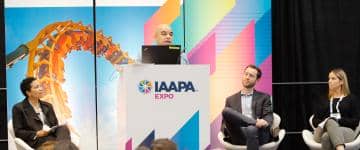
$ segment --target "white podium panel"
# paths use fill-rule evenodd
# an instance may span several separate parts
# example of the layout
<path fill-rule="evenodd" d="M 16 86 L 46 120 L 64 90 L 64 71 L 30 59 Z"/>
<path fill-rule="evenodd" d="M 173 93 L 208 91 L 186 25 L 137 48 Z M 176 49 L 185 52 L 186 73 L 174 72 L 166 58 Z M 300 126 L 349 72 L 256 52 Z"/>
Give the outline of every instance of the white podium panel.
<path fill-rule="evenodd" d="M 140 145 L 149 145 L 154 139 L 161 138 L 168 138 L 177 143 L 179 149 L 187 149 L 191 150 L 204 149 L 210 144 L 209 88 L 209 65 L 148 65 L 142 64 L 140 65 L 129 65 L 121 66 L 121 75 L 119 81 L 118 98 L 118 122 L 120 134 L 120 145 L 121 149 L 134 149 Z"/>

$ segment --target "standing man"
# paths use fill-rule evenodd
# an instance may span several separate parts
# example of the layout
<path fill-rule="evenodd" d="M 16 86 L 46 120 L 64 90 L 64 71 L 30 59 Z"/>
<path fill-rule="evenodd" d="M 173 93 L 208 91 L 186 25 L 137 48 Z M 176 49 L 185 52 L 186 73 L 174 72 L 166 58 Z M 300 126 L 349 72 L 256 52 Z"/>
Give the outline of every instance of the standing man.
<path fill-rule="evenodd" d="M 168 24 L 159 24 L 156 29 L 155 32 L 154 36 L 156 44 L 159 45 L 172 45 L 173 43 L 173 32 L 171 28 Z M 189 62 L 185 53 L 185 52 L 182 51 L 181 54 L 181 64 L 189 64 Z"/>
<path fill-rule="evenodd" d="M 254 65 L 249 65 L 245 67 L 244 73 L 242 77 L 242 82 L 243 88 L 238 92 L 231 96 L 226 99 L 225 107 L 222 113 L 223 118 L 222 123 L 221 130 L 225 135 L 224 140 L 233 144 L 240 145 L 246 144 L 248 150 L 258 150 L 260 145 L 267 143 L 270 139 L 270 126 L 273 120 L 273 115 L 270 97 L 269 95 L 255 90 L 254 87 L 261 77 L 262 73 L 260 69 Z"/>

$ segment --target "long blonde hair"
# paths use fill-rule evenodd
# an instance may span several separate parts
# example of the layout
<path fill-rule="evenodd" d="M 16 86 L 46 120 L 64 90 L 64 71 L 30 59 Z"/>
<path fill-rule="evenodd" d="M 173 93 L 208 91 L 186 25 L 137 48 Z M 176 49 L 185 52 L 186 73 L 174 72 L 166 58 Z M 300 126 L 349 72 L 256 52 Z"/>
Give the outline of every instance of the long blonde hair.
<path fill-rule="evenodd" d="M 344 70 L 340 68 L 336 68 L 336 69 L 331 70 L 329 74 L 331 73 L 335 74 L 335 75 L 339 80 L 343 81 L 343 84 L 341 86 L 341 93 L 345 96 L 349 95 L 350 94 L 350 90 L 348 82 L 348 79 L 346 74 Z M 330 99 L 333 95 L 333 92 L 329 90 L 328 96 Z"/>

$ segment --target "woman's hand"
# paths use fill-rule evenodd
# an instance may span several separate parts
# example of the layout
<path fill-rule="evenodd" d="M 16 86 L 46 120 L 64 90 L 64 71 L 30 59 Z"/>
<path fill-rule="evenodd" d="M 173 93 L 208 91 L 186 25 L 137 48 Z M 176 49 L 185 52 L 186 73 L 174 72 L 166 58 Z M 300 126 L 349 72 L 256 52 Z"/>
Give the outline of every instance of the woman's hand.
<path fill-rule="evenodd" d="M 47 136 L 49 133 L 49 132 L 44 130 L 40 130 L 36 132 L 36 137 L 38 137 L 38 138 Z"/>

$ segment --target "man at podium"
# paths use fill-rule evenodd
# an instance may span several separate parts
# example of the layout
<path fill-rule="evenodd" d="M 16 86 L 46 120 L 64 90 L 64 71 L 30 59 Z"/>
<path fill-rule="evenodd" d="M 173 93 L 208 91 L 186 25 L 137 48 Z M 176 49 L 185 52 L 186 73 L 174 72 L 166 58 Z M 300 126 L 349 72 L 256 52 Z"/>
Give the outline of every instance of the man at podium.
<path fill-rule="evenodd" d="M 156 29 L 155 32 L 154 36 L 156 44 L 157 45 L 162 45 L 164 46 L 169 45 L 173 45 L 173 32 L 171 28 L 168 24 L 159 24 Z M 189 64 L 189 62 L 186 55 L 184 51 L 182 51 L 181 54 L 181 64 Z"/>
<path fill-rule="evenodd" d="M 173 32 L 170 26 L 166 24 L 161 24 L 159 25 L 158 25 L 155 31 L 155 33 L 154 37 L 157 45 L 171 45 L 173 42 Z"/>

